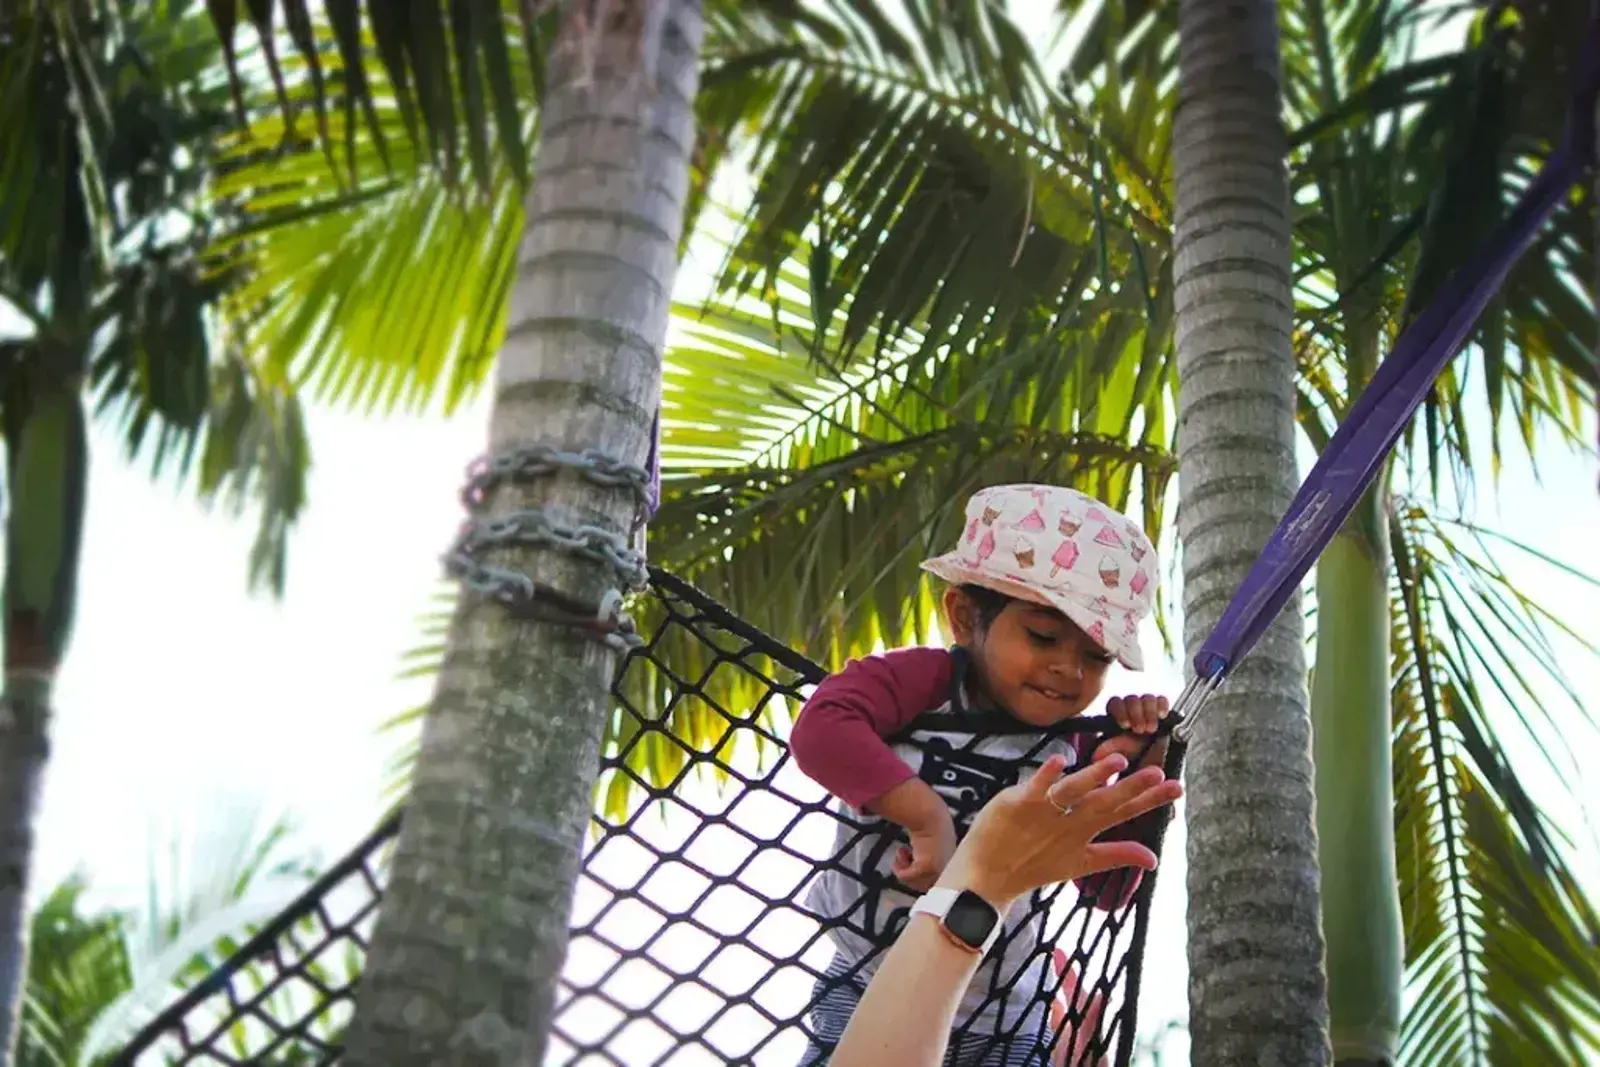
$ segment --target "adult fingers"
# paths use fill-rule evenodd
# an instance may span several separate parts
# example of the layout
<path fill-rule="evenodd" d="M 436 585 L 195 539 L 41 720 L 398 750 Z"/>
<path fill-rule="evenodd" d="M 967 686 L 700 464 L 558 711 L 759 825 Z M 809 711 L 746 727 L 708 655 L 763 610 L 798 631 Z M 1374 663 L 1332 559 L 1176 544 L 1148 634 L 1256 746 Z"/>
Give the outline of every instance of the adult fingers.
<path fill-rule="evenodd" d="M 1029 799 L 1046 800 L 1052 789 L 1061 779 L 1066 766 L 1066 758 L 1059 753 L 1053 753 L 1039 766 L 1025 784 L 1024 795 Z"/>
<path fill-rule="evenodd" d="M 1116 814 L 1120 808 L 1162 781 L 1165 773 L 1158 767 L 1145 767 L 1124 777 L 1116 783 L 1102 788 L 1091 788 L 1073 803 L 1076 808 L 1096 817 L 1111 819 L 1104 825 L 1112 825 L 1119 820 Z M 1065 782 L 1053 793 L 1058 800 L 1067 801 Z"/>
<path fill-rule="evenodd" d="M 1128 821 L 1157 808 L 1171 804 L 1183 795 L 1183 787 L 1177 780 L 1157 778 L 1130 796 L 1123 797 L 1109 812 L 1114 824 Z"/>
<path fill-rule="evenodd" d="M 1182 785 L 1175 780 L 1163 779 L 1161 768 L 1144 768 L 1114 785 L 1106 788 L 1088 798 L 1078 809 L 1087 818 L 1092 820 L 1097 834 L 1109 828 L 1129 822 L 1148 812 L 1172 803 L 1182 796 Z"/>
<path fill-rule="evenodd" d="M 1074 806 L 1102 786 L 1113 776 L 1127 767 L 1127 757 L 1113 751 L 1063 779 L 1057 770 L 1057 780 L 1046 785 L 1035 794 L 1040 799 L 1051 799 L 1061 806 Z M 1039 783 L 1044 767 L 1030 782 L 1030 789 Z M 1046 766 L 1059 757 L 1053 755 Z"/>
<path fill-rule="evenodd" d="M 1133 841 L 1093 842 L 1084 848 L 1086 866 L 1080 877 L 1122 867 L 1135 867 L 1153 871 L 1157 865 L 1157 859 L 1153 851 L 1144 845 Z"/>

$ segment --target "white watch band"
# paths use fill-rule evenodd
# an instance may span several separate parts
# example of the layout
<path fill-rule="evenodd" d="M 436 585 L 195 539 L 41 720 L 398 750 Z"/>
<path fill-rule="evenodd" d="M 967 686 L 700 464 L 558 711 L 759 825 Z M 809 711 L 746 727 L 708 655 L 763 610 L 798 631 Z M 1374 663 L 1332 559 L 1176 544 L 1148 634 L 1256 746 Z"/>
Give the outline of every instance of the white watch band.
<path fill-rule="evenodd" d="M 961 890 L 947 887 L 934 887 L 923 894 L 913 903 L 911 914 L 926 914 L 938 919 L 942 925 L 949 910 L 960 895 Z M 979 951 L 979 956 L 986 956 L 1003 931 L 1005 918 L 996 909 L 997 919 Z"/>

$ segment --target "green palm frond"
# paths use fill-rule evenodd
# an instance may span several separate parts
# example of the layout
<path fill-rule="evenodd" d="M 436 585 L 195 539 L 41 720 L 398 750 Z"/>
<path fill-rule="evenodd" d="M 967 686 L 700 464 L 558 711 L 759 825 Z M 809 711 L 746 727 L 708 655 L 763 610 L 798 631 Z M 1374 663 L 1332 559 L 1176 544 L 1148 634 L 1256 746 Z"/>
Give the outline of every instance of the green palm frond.
<path fill-rule="evenodd" d="M 174 989 L 186 988 L 201 980 L 306 889 L 315 876 L 315 862 L 294 846 L 292 825 L 283 818 L 266 818 L 258 807 L 223 805 L 200 809 L 192 822 L 151 837 L 144 906 L 127 911 L 122 933 L 130 970 L 130 984 L 114 1000 L 101 1004 L 82 1040 L 82 1059 L 94 1063 L 122 1044 L 169 1001 Z"/>
<path fill-rule="evenodd" d="M 308 884 L 312 873 L 307 861 L 288 852 L 289 827 L 283 821 L 261 822 L 254 811 L 215 809 L 188 834 L 169 838 L 160 861 L 154 853 L 148 875 L 146 908 L 88 907 L 89 884 L 82 875 L 72 875 L 52 889 L 31 916 L 29 973 L 18 1067 L 85 1067 L 106 1062 L 109 1051 L 151 1012 L 163 1006 L 177 989 L 197 980 Z"/>
<path fill-rule="evenodd" d="M 207 0 L 215 36 L 224 49 L 237 126 L 244 128 L 275 111 L 278 130 L 265 144 L 297 150 L 313 143 L 356 185 L 368 177 L 355 142 L 370 136 L 379 166 L 391 173 L 391 153 L 413 156 L 451 190 L 471 185 L 492 191 L 509 177 L 521 189 L 531 179 L 527 109 L 542 93 L 546 69 L 552 61 L 588 62 L 590 40 L 617 22 L 643 33 L 636 12 L 625 6 L 584 2 L 561 4 L 506 0 L 438 0 L 401 4 L 356 0 L 242 0 Z M 838 27 L 794 0 L 710 0 L 702 6 L 709 38 L 807 31 L 837 38 Z"/>
<path fill-rule="evenodd" d="M 0 374 L 83 383 L 96 415 L 115 426 L 130 456 L 147 460 L 154 474 L 193 480 L 204 500 L 257 508 L 262 522 L 250 565 L 251 585 L 283 590 L 285 540 L 303 505 L 308 454 L 295 394 L 283 377 L 266 375 L 232 348 L 220 309 L 241 275 L 208 267 L 200 254 L 214 227 L 225 225 L 232 207 L 211 195 L 216 158 L 212 147 L 228 128 L 227 88 L 214 78 L 221 51 L 202 13 L 188 4 L 118 2 L 91 19 L 76 5 L 26 3 L 8 10 L 6 47 L 0 50 L 0 96 L 7 118 L 0 125 L 6 194 L 0 210 L 0 275 L 8 300 L 32 320 L 21 358 L 0 366 Z M 11 383 L 11 418 L 26 419 L 27 383 Z"/>
<path fill-rule="evenodd" d="M 321 158 L 304 153 L 278 165 L 266 163 L 237 171 L 223 183 L 259 214 L 244 231 L 216 245 L 219 261 L 246 278 L 230 298 L 230 315 L 240 326 L 241 342 L 274 372 L 326 401 L 371 411 L 420 410 L 436 404 L 453 411 L 487 379 L 494 355 L 503 339 L 522 223 L 522 207 L 510 182 L 497 186 L 488 205 L 452 198 L 430 173 L 403 185 L 386 181 L 354 194 L 314 190 L 328 172 Z M 256 196 L 244 193 L 261 175 L 285 184 Z"/>
<path fill-rule="evenodd" d="M 815 273 L 809 288 L 822 318 L 849 299 L 842 343 L 848 353 L 872 331 L 892 342 L 915 326 L 928 346 L 958 348 L 1005 335 L 1019 315 L 1113 280 L 1154 300 L 1154 276 L 1169 244 L 1170 211 L 1160 162 L 1170 110 L 1162 76 L 1168 63 L 1156 35 L 1132 46 L 1129 62 L 1137 77 L 1124 86 L 1105 78 L 1100 99 L 1113 102 L 1090 115 L 1081 100 L 1054 87 L 1027 39 L 998 7 L 934 3 L 905 6 L 915 31 L 907 38 L 883 29 L 855 34 L 843 49 L 803 41 L 775 51 L 772 63 L 739 71 L 741 91 L 773 100 L 752 146 L 757 185 L 722 273 L 722 283 L 740 293 L 758 286 L 769 296 L 774 275 L 810 241 L 829 252 L 828 271 Z M 707 82 L 716 85 L 717 57 L 711 52 Z"/>
<path fill-rule="evenodd" d="M 1076 485 L 1122 508 L 1137 497 L 1156 537 L 1171 464 L 1169 375 L 1163 332 L 1147 327 L 1142 299 L 1125 289 L 1062 300 L 1058 307 L 1029 309 L 989 344 L 929 346 L 932 328 L 920 322 L 887 339 L 873 331 L 853 344 L 848 296 L 819 327 L 806 286 L 821 250 L 796 255 L 775 272 L 768 302 L 724 294 L 700 309 L 679 308 L 666 367 L 663 406 L 663 506 L 653 525 L 652 542 L 664 563 L 747 613 L 754 623 L 827 664 L 869 651 L 878 643 L 925 639 L 932 619 L 933 590 L 916 565 L 955 537 L 963 499 L 975 488 L 998 481 L 1041 480 Z"/>
<path fill-rule="evenodd" d="M 522 111 L 530 79 L 538 80 L 543 59 L 541 42 L 548 41 L 557 23 L 553 12 L 540 14 L 538 4 L 478 3 L 361 4 L 360 0 L 326 0 L 314 14 L 305 0 L 244 0 L 208 0 L 207 8 L 226 54 L 238 125 L 249 126 L 255 95 L 244 88 L 251 75 L 240 62 L 241 30 L 260 52 L 285 143 L 310 140 L 298 124 L 313 121 L 315 137 L 331 160 L 342 149 L 352 181 L 360 175 L 350 141 L 362 122 L 385 163 L 396 131 L 377 115 L 380 102 L 387 98 L 397 111 L 408 145 L 449 183 L 493 184 L 496 166 L 509 166 L 521 185 L 526 183 L 527 152 Z M 508 47 L 508 41 L 527 41 L 527 49 Z M 387 87 L 375 84 L 374 72 L 381 71 Z M 504 149 L 491 155 L 491 138 Z"/>
<path fill-rule="evenodd" d="M 208 246 L 214 268 L 243 278 L 229 297 L 228 317 L 255 357 L 324 401 L 374 411 L 417 410 L 437 404 L 451 412 L 487 380 L 493 356 L 502 344 L 525 219 L 518 168 L 506 160 L 514 152 L 524 168 L 537 126 L 540 71 L 522 55 L 520 23 L 509 14 L 498 24 L 511 54 L 510 83 L 519 138 L 504 136 L 505 116 L 484 133 L 486 145 L 473 182 L 459 182 L 430 154 L 410 85 L 396 80 L 382 41 L 359 49 L 360 108 L 332 109 L 326 119 L 337 165 L 284 119 L 277 93 L 260 81 L 242 86 L 246 100 L 262 102 L 243 131 L 225 135 L 215 196 L 239 221 L 214 233 Z M 764 103 L 743 83 L 733 89 L 707 90 L 695 101 L 699 120 L 690 195 L 691 219 L 702 207 L 720 168 Z M 708 4 L 708 48 L 729 65 L 765 63 L 767 45 L 788 27 L 815 21 L 809 14 L 774 4 Z M 281 98 L 294 113 L 308 113 L 324 92 L 311 65 L 287 58 L 280 63 Z M 333 5 L 312 20 L 325 85 L 347 80 Z M 475 127 L 463 112 L 456 132 Z"/>
<path fill-rule="evenodd" d="M 1560 124 L 1525 106 L 1530 82 L 1548 80 L 1543 68 L 1560 57 L 1528 51 L 1531 28 L 1516 19 L 1491 26 L 1479 19 L 1465 50 L 1414 60 L 1414 49 L 1436 17 L 1426 6 L 1352 5 L 1336 13 L 1310 2 L 1284 8 L 1296 32 L 1285 36 L 1285 67 L 1292 117 L 1302 122 L 1292 173 L 1297 202 L 1297 267 L 1307 348 L 1324 338 L 1332 355 L 1344 355 L 1349 375 L 1338 392 L 1308 393 L 1303 404 L 1326 404 L 1340 415 L 1399 331 L 1502 220 L 1560 133 Z M 1489 465 L 1498 474 L 1508 425 L 1531 456 L 1542 425 L 1570 444 L 1580 441 L 1582 412 L 1600 386 L 1600 368 L 1589 340 L 1596 318 L 1580 287 L 1595 271 L 1588 189 L 1563 208 L 1518 266 L 1478 327 L 1472 353 L 1447 369 L 1406 438 L 1405 462 L 1428 475 L 1437 493 L 1442 475 L 1451 474 L 1458 493 L 1471 482 L 1474 450 L 1463 405 L 1474 392 L 1486 396 L 1490 413 Z"/>
<path fill-rule="evenodd" d="M 1390 522 L 1396 559 L 1394 704 L 1397 867 L 1406 926 L 1408 983 L 1413 1000 L 1402 1033 L 1403 1062 L 1422 1065 L 1524 1062 L 1580 1065 L 1600 1049 L 1600 969 L 1593 952 L 1600 926 L 1566 859 L 1572 845 L 1525 788 L 1500 736 L 1513 720 L 1548 758 L 1544 771 L 1577 797 L 1569 772 L 1577 760 L 1564 741 L 1563 721 L 1584 708 L 1552 653 L 1552 633 L 1575 637 L 1556 614 L 1519 592 L 1475 528 L 1444 523 L 1412 504 Z M 1572 707 L 1556 710 L 1529 669 L 1567 691 Z M 1600 584 L 1564 567 L 1570 579 Z"/>
<path fill-rule="evenodd" d="M 87 878 L 75 874 L 54 887 L 33 912 L 30 922 L 29 972 L 23 1010 L 17 1067 L 79 1067 L 81 1046 L 91 1022 L 105 1007 L 127 991 L 133 981 L 124 939 L 127 916 L 115 911 L 90 912 L 86 906 Z"/>

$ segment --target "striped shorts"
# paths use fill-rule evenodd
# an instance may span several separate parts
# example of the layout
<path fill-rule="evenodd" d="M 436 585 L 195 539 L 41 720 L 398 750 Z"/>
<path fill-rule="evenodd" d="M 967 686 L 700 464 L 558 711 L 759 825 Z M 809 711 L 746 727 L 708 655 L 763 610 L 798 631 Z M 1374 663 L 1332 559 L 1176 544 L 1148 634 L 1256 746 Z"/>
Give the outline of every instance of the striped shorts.
<path fill-rule="evenodd" d="M 868 977 L 850 974 L 852 964 L 837 954 L 815 986 L 810 1017 L 814 1036 L 801 1062 L 801 1067 L 824 1067 L 865 991 Z M 1025 1030 L 1017 1034 L 1005 1036 L 978 1034 L 952 1035 L 942 1067 L 1048 1067 L 1049 1059 L 1037 1030 Z"/>

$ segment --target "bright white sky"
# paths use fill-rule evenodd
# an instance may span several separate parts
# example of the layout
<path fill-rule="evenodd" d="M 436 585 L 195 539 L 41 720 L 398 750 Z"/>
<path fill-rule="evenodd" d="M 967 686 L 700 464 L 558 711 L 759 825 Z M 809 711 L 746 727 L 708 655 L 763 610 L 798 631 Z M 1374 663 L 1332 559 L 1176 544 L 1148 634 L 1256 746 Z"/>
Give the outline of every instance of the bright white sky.
<path fill-rule="evenodd" d="M 484 442 L 486 407 L 481 403 L 457 417 L 374 421 L 326 410 L 312 411 L 309 429 L 315 453 L 309 513 L 294 538 L 287 595 L 281 603 L 245 597 L 244 579 L 251 524 L 201 512 L 183 490 L 157 485 L 122 460 L 115 438 L 96 435 L 77 634 L 60 683 L 54 749 L 41 820 L 35 887 L 40 892 L 78 866 L 90 873 L 100 899 L 137 905 L 146 886 L 150 837 L 242 805 L 292 813 L 300 825 L 296 841 L 331 861 L 360 839 L 381 811 L 379 788 L 398 738 L 376 736 L 380 722 L 427 697 L 425 685 L 397 680 L 402 653 L 417 644 L 417 621 L 438 589 L 438 557 L 461 519 L 456 497 L 464 467 Z M 1536 487 L 1516 464 L 1479 520 L 1594 573 L 1594 532 L 1600 529 L 1599 463 L 1551 453 L 1542 465 L 1547 488 Z M 1146 972 L 1143 1030 L 1186 1013 L 1182 937 L 1183 836 L 1180 822 L 1169 839 Z M 1600 637 L 1600 596 L 1533 564 L 1519 566 L 1528 595 L 1564 607 L 1580 632 Z M 1600 887 L 1600 856 L 1579 812 L 1566 800 L 1561 819 L 1580 838 L 1588 885 Z M 1574 653 L 1569 658 L 1578 691 L 1600 694 L 1600 664 Z M 1139 684 L 1176 694 L 1181 673 L 1171 659 L 1161 659 Z M 1592 766 L 1600 756 L 1596 731 L 1573 724 L 1580 760 Z M 1518 752 L 1521 766 L 1533 768 L 1532 752 Z"/>

